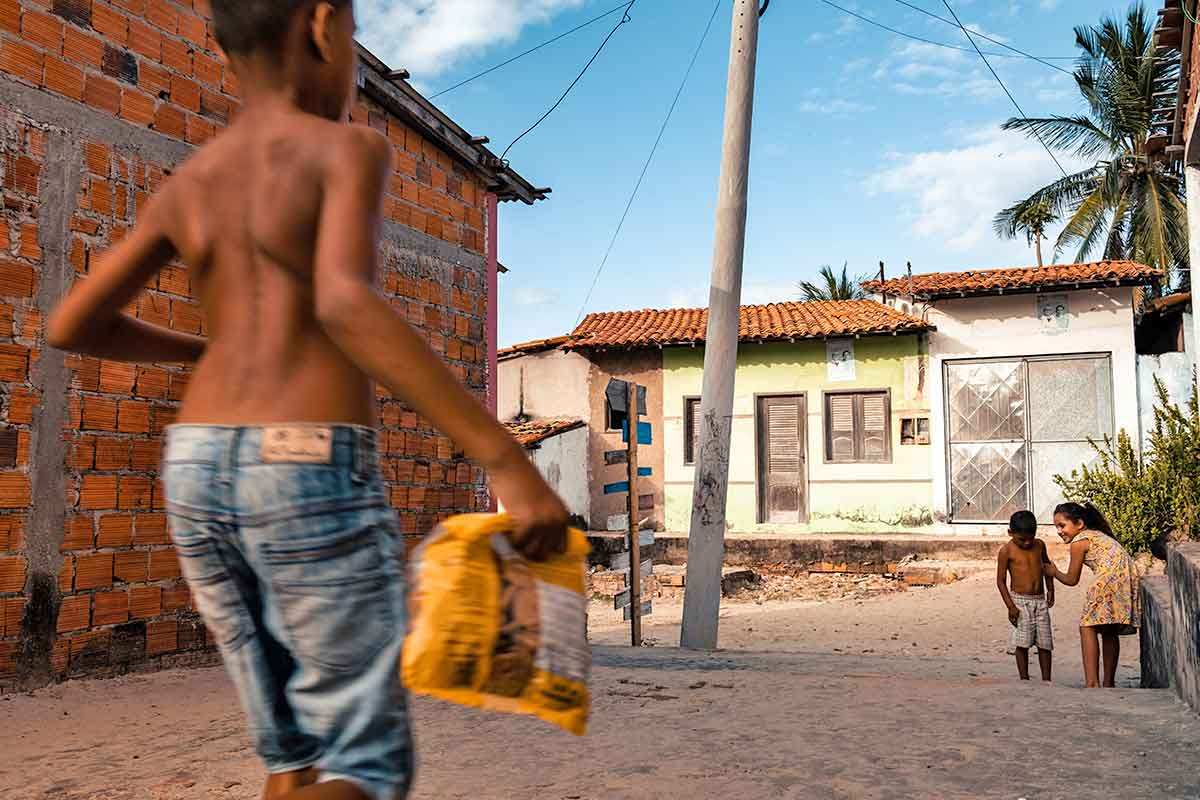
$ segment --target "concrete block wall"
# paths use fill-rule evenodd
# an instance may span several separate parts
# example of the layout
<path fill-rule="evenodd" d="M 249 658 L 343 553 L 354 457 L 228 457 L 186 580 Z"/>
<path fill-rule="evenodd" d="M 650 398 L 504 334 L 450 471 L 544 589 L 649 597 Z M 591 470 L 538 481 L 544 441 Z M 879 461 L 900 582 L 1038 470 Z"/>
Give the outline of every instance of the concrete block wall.
<path fill-rule="evenodd" d="M 1167 576 L 1148 576 L 1141 579 L 1142 619 L 1139 629 L 1141 664 L 1141 688 L 1165 689 L 1171 687 L 1174 668 L 1174 625 L 1170 585 Z"/>
<path fill-rule="evenodd" d="M 1169 554 L 1167 571 L 1171 594 L 1173 618 L 1172 686 L 1181 699 L 1200 714 L 1200 541 L 1172 546 Z"/>
<path fill-rule="evenodd" d="M 56 301 L 105 248 L 126 234 L 145 200 L 195 148 L 225 126 L 238 107 L 236 82 L 214 43 L 206 0 L 0 0 L 0 391 L 0 691 L 62 678 L 207 658 L 211 642 L 193 609 L 168 535 L 157 471 L 163 428 L 173 421 L 188 373 L 174 366 L 136 366 L 68 356 L 45 348 L 41 323 Z M 396 169 L 389 188 L 382 248 L 382 289 L 393 303 L 480 397 L 486 390 L 485 186 L 438 147 L 364 96 L 353 109 L 353 119 L 383 131 L 394 143 Z M 451 513 L 484 509 L 487 503 L 482 472 L 456 455 L 454 445 L 381 390 L 383 466 L 404 533 L 414 539 Z M 195 333 L 205 330 L 184 265 L 173 265 L 156 277 L 128 310 L 146 320 Z"/>

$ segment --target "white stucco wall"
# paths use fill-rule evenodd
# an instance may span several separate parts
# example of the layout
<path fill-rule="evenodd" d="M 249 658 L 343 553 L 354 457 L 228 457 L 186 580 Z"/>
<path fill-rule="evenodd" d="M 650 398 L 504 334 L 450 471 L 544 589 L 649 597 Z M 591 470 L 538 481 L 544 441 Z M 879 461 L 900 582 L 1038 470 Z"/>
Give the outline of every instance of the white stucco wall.
<path fill-rule="evenodd" d="M 1192 315 L 1184 313 L 1183 325 L 1186 351 L 1166 353 L 1159 355 L 1138 355 L 1138 383 L 1142 449 L 1149 446 L 1149 433 L 1153 430 L 1155 422 L 1154 411 L 1158 401 L 1155 378 L 1162 382 L 1172 403 L 1185 406 L 1189 399 L 1194 377 L 1194 363 L 1195 345 Z"/>
<path fill-rule="evenodd" d="M 498 400 L 497 417 L 503 421 L 511 420 L 521 413 L 532 419 L 552 418 L 589 419 L 588 381 L 590 362 L 578 353 L 553 350 L 499 361 L 497 378 Z"/>
<path fill-rule="evenodd" d="M 589 520 L 590 488 L 588 482 L 588 430 L 585 426 L 548 438 L 528 452 L 531 460 L 543 476 L 564 502 L 572 515 L 577 515 L 584 520 Z"/>
<path fill-rule="evenodd" d="M 1117 430 L 1124 429 L 1137 440 L 1139 427 L 1137 358 L 1134 345 L 1133 294 L 1131 287 L 1050 292 L 1068 295 L 1069 312 L 1065 328 L 1045 324 L 1038 316 L 1038 295 L 1030 294 L 940 300 L 933 303 L 926 317 L 938 330 L 930 336 L 930 388 L 934 466 L 933 471 L 934 507 L 940 514 L 949 516 L 949 500 L 944 362 L 959 359 L 1020 357 L 1044 355 L 1109 354 L 1112 362 L 1114 423 Z M 955 525 L 956 533 L 994 532 L 990 527 Z M 923 309 L 919 303 L 914 311 L 919 314 Z"/>

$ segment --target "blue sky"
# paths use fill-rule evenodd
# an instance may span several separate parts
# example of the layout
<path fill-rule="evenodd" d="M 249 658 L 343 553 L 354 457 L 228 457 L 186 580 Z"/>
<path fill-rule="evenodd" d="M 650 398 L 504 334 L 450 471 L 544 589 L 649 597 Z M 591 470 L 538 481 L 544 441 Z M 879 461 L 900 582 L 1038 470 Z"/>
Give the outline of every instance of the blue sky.
<path fill-rule="evenodd" d="M 1057 168 L 1036 142 L 998 129 L 1015 110 L 975 54 L 910 41 L 865 24 L 817 0 L 774 0 L 761 29 L 743 302 L 796 300 L 796 282 L 811 277 L 821 264 L 849 262 L 851 274 L 875 272 L 880 259 L 894 275 L 910 260 L 916 272 L 1032 264 L 1025 241 L 998 241 L 990 229 L 993 213 L 1055 177 Z M 532 207 L 509 203 L 501 207 L 500 258 L 512 271 L 500 279 L 500 344 L 564 334 L 573 328 L 599 263 L 714 4 L 712 0 L 637 0 L 631 17 L 559 110 L 510 152 L 511 165 L 537 185 L 554 187 L 549 200 Z M 586 310 L 594 311 L 706 304 L 730 25 L 730 3 L 725 0 L 635 205 Z M 429 95 L 599 14 L 619 0 L 359 0 L 361 39 L 390 65 L 411 69 L 415 85 Z M 557 98 L 619 17 L 615 15 L 435 101 L 470 132 L 490 136 L 497 154 Z M 1073 25 L 1096 23 L 1104 13 L 1123 14 L 1129 3 L 1115 0 L 950 0 L 964 23 L 1037 56 L 1075 56 Z M 1029 115 L 1083 111 L 1070 76 L 1025 59 L 991 58 L 992 64 Z M 889 0 L 837 0 L 838 4 L 916 36 L 967 47 L 960 31 Z M 941 0 L 910 0 L 946 17 Z"/>

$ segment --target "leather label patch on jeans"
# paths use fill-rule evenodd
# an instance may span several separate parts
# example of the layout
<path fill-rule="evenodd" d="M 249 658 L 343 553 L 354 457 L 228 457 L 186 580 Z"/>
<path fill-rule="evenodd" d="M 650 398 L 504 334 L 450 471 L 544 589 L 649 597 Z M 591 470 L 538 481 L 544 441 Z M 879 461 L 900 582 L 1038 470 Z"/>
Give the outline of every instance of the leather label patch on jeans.
<path fill-rule="evenodd" d="M 264 428 L 261 450 L 261 459 L 265 463 L 327 464 L 332 462 L 333 430 L 328 427 L 302 426 L 275 426 Z"/>

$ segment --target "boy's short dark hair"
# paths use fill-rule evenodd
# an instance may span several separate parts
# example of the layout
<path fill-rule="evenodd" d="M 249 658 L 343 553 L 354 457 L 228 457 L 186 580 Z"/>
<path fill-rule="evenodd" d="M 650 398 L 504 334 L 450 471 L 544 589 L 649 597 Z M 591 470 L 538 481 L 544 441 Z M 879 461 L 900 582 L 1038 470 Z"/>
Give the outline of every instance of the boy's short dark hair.
<path fill-rule="evenodd" d="M 1010 532 L 1023 535 L 1036 535 L 1037 528 L 1038 524 L 1035 515 L 1029 511 L 1018 511 L 1011 516 L 1009 526 Z"/>
<path fill-rule="evenodd" d="M 219 44 L 228 55 L 245 55 L 256 51 L 277 52 L 282 45 L 294 14 L 313 4 L 316 0 L 212 0 L 215 35 Z M 324 0 L 335 6 L 345 6 L 353 0 Z"/>

